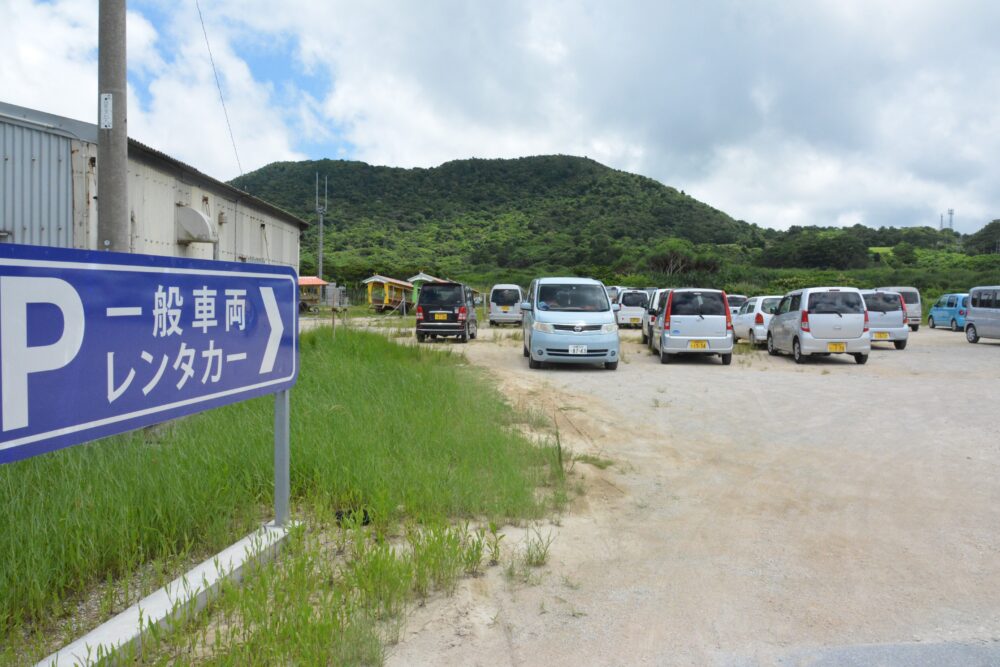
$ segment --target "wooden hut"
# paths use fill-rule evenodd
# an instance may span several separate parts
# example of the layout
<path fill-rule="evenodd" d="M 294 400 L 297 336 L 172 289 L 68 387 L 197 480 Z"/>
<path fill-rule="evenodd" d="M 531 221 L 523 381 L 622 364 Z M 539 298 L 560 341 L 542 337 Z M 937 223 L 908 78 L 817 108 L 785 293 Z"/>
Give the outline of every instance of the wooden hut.
<path fill-rule="evenodd" d="M 300 276 L 298 279 L 299 295 L 299 306 L 300 312 L 309 311 L 317 311 L 319 306 L 323 300 L 323 288 L 329 284 L 320 278 L 313 276 Z"/>
<path fill-rule="evenodd" d="M 421 271 L 422 272 L 408 278 L 408 282 L 413 283 L 412 296 L 412 302 L 417 304 L 420 287 L 424 284 L 430 282 L 435 283 L 448 282 L 448 281 L 432 276 Z"/>
<path fill-rule="evenodd" d="M 413 301 L 413 284 L 407 281 L 400 280 L 376 274 L 362 281 L 367 287 L 367 296 L 369 307 L 378 312 L 400 309 L 408 312 L 412 309 Z"/>

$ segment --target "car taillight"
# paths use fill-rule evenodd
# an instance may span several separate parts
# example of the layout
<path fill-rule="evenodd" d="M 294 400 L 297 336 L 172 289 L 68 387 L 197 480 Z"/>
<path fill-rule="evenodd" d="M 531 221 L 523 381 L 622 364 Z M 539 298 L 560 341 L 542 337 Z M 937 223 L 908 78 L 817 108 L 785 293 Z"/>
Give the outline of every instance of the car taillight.
<path fill-rule="evenodd" d="M 967 311 L 963 309 L 961 310 L 959 310 L 958 313 L 960 316 L 964 316 L 968 313 L 965 312 Z"/>
<path fill-rule="evenodd" d="M 801 313 L 801 320 L 800 327 L 802 331 L 807 332 L 811 331 L 810 327 L 809 314 L 807 310 L 803 310 Z"/>
<path fill-rule="evenodd" d="M 726 327 L 727 331 L 734 331 L 732 320 L 732 313 L 728 303 L 728 298 L 724 290 L 722 293 L 725 306 L 726 323 Z"/>
<path fill-rule="evenodd" d="M 764 320 L 763 315 L 762 313 L 757 313 L 755 317 L 755 324 L 758 325 L 762 325 L 764 324 Z"/>
<path fill-rule="evenodd" d="M 467 319 L 468 310 L 466 306 L 461 306 L 458 311 L 458 321 L 463 321 Z"/>
<path fill-rule="evenodd" d="M 424 311 L 422 306 L 418 305 L 416 309 L 416 319 L 419 320 L 423 320 L 424 318 Z"/>
<path fill-rule="evenodd" d="M 867 334 L 870 330 L 869 321 L 869 314 L 867 308 L 864 312 L 864 328 L 863 332 Z"/>
<path fill-rule="evenodd" d="M 900 294 L 900 301 L 903 317 L 903 321 L 905 325 L 908 319 L 908 313 L 905 302 Z"/>
<path fill-rule="evenodd" d="M 664 322 L 663 327 L 665 331 L 669 330 L 670 326 L 670 315 L 671 311 L 672 303 L 673 292 L 671 291 L 668 295 L 664 313 Z"/>

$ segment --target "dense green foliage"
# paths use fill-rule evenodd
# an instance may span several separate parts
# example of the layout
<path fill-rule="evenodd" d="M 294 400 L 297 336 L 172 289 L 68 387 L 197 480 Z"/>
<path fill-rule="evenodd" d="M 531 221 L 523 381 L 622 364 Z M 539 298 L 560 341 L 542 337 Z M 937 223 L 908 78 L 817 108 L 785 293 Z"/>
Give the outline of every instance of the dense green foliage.
<path fill-rule="evenodd" d="M 376 272 L 404 278 L 421 270 L 485 286 L 495 282 L 527 282 L 541 274 L 585 274 L 616 284 L 647 285 L 705 284 L 743 292 L 776 292 L 791 286 L 836 282 L 868 286 L 875 284 L 910 284 L 929 290 L 967 289 L 973 283 L 998 282 L 997 263 L 987 254 L 982 262 L 970 262 L 970 254 L 995 253 L 1000 234 L 1000 220 L 965 239 L 953 231 L 922 227 L 794 227 L 782 232 L 739 221 L 675 189 L 648 178 L 607 168 L 589 159 L 566 156 L 545 156 L 508 160 L 461 160 L 430 169 L 402 169 L 331 160 L 273 164 L 235 180 L 234 184 L 309 220 L 314 220 L 315 174 L 329 177 L 331 197 L 327 217 L 324 276 L 349 285 Z M 316 269 L 317 228 L 313 226 L 303 236 L 300 272 L 311 275 Z"/>

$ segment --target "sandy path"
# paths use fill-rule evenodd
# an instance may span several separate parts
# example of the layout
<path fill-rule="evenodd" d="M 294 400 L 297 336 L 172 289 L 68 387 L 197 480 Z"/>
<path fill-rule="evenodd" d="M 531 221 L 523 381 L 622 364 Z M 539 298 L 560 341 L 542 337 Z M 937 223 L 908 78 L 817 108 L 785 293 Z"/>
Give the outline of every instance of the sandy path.
<path fill-rule="evenodd" d="M 495 567 L 484 577 L 464 582 L 454 598 L 435 600 L 413 614 L 389 661 L 393 665 L 734 664 L 937 664 L 998 664 L 1000 627 L 1000 442 L 996 410 L 982 405 L 1000 380 L 1000 345 L 968 345 L 959 334 L 921 330 L 906 351 L 878 350 L 865 367 L 837 358 L 803 366 L 759 352 L 735 357 L 731 368 L 703 359 L 663 366 L 635 342 L 627 346 L 626 360 L 616 373 L 584 367 L 528 371 L 517 341 L 477 341 L 466 347 L 469 360 L 492 370 L 510 398 L 557 415 L 563 439 L 577 452 L 598 453 L 617 462 L 607 472 L 577 463 L 588 480 L 588 493 L 551 530 L 555 536 L 551 559 L 534 584 L 512 583 Z M 523 529 L 508 529 L 511 544 L 523 539 Z"/>

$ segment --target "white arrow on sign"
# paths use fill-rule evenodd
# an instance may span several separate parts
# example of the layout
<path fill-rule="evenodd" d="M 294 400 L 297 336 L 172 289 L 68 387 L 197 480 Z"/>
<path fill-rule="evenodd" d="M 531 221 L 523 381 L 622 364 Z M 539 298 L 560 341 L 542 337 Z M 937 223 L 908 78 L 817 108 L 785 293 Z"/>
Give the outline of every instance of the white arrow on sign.
<path fill-rule="evenodd" d="M 284 328 L 272 287 L 261 287 L 260 290 L 269 324 L 271 329 L 260 368 L 259 373 L 263 374 L 272 372 Z"/>

